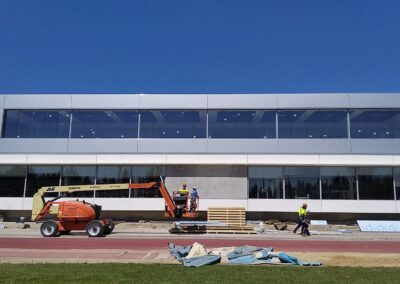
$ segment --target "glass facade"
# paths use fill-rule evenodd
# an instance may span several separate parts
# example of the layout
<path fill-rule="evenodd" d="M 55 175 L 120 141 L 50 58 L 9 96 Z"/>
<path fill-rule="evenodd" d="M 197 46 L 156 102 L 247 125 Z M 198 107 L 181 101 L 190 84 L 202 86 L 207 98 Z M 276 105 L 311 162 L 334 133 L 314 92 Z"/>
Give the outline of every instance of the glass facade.
<path fill-rule="evenodd" d="M 0 166 L 0 197 L 23 197 L 24 193 L 25 182 L 26 168 L 25 166 Z"/>
<path fill-rule="evenodd" d="M 63 166 L 62 170 L 61 181 L 61 185 L 91 185 L 95 184 L 96 176 L 96 166 Z M 80 197 L 93 198 L 95 194 L 91 191 L 86 192 L 76 192 L 69 195 L 72 197 Z"/>
<path fill-rule="evenodd" d="M 250 110 L 212 110 L 208 112 L 208 138 L 276 138 L 276 111 Z"/>
<path fill-rule="evenodd" d="M 4 110 L 2 138 L 115 138 L 119 139 L 128 138 L 203 138 L 216 139 L 220 138 L 233 139 L 268 139 L 272 138 L 293 139 L 314 139 L 348 138 L 350 132 L 350 138 L 400 138 L 400 110 L 368 110 L 364 109 L 342 110 L 336 110 L 189 110 L 145 110 L 141 111 L 133 110 Z"/>
<path fill-rule="evenodd" d="M 68 138 L 69 134 L 70 120 L 70 112 L 61 110 L 6 110 L 4 115 L 3 132 L 3 137 L 6 138 Z"/>
<path fill-rule="evenodd" d="M 83 111 L 72 111 L 71 139 L 72 138 L 138 138 L 138 119 L 139 115 L 137 111 L 113 111 L 109 110 L 97 111 L 81 110 Z"/>
<path fill-rule="evenodd" d="M 61 166 L 28 166 L 27 180 L 26 191 L 26 197 L 32 197 L 41 187 L 48 186 L 58 186 L 60 181 Z M 48 194 L 45 196 L 57 196 L 57 194 Z"/>
<path fill-rule="evenodd" d="M 354 110 L 350 112 L 351 138 L 400 138 L 400 110 Z"/>
<path fill-rule="evenodd" d="M 299 139 L 310 138 L 348 138 L 347 125 L 347 111 L 331 110 L 332 111 L 310 110 L 301 111 L 295 110 L 297 111 L 278 111 L 278 123 L 279 127 L 278 136 L 281 138 L 295 138 Z"/>
<path fill-rule="evenodd" d="M 140 114 L 140 137 L 143 138 L 206 138 L 206 111 L 189 111 L 185 110 L 173 111 L 168 110 L 168 111 L 155 110 L 153 111 L 142 111 Z"/>
<path fill-rule="evenodd" d="M 103 184 L 112 183 L 142 183 L 163 180 L 171 178 L 195 179 L 194 183 L 199 183 L 198 178 L 216 177 L 247 178 L 248 182 L 248 198 L 253 199 L 289 199 L 358 200 L 400 200 L 400 168 L 384 167 L 301 167 L 239 166 L 164 166 L 152 166 L 148 165 L 138 166 L 56 166 L 50 165 L 33 166 L 1 165 L 0 170 L 0 197 L 24 197 L 32 197 L 42 186 Z M 162 197 L 157 187 L 150 189 L 140 189 L 88 192 L 78 192 L 71 194 L 71 197 L 138 198 L 147 198 Z M 49 197 L 58 195 L 50 193 Z M 206 191 L 214 190 L 208 187 Z"/>
<path fill-rule="evenodd" d="M 321 179 L 322 195 L 322 199 L 357 199 L 356 176 L 355 168 L 349 167 L 322 167 L 320 170 Z"/>
<path fill-rule="evenodd" d="M 319 168 L 313 167 L 284 167 L 285 193 L 285 197 L 288 199 L 320 199 L 319 174 Z"/>
<path fill-rule="evenodd" d="M 359 192 L 359 199 L 372 200 L 394 200 L 393 177 L 393 169 L 388 167 L 379 167 L 369 168 L 371 167 L 357 168 L 357 173 Z"/>
<path fill-rule="evenodd" d="M 131 166 L 98 166 L 97 171 L 97 175 L 96 184 L 103 184 L 124 183 L 129 183 L 131 174 Z M 128 190 L 96 191 L 96 197 L 129 197 L 129 188 Z"/>
<path fill-rule="evenodd" d="M 248 171 L 249 187 L 249 198 L 275 199 L 279 199 L 283 198 L 283 179 L 282 181 L 283 173 L 283 167 L 250 167 Z"/>
<path fill-rule="evenodd" d="M 143 183 L 148 182 L 159 181 L 160 177 L 165 178 L 165 167 L 161 166 L 132 166 L 132 172 L 131 183 Z M 157 188 L 151 188 L 147 189 L 131 189 L 131 197 L 140 198 L 140 197 L 153 198 L 161 198 L 162 196 L 160 192 Z"/>

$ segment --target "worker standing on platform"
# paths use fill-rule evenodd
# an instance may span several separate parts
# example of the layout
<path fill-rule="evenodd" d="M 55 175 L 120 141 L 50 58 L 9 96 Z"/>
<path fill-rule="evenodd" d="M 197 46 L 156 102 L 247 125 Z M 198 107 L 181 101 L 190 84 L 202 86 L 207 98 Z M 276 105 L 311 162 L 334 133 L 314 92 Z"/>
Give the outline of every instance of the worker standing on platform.
<path fill-rule="evenodd" d="M 195 212 L 198 205 L 199 196 L 197 192 L 197 188 L 195 187 L 193 187 L 191 195 L 190 212 Z"/>
<path fill-rule="evenodd" d="M 182 196 L 190 194 L 188 193 L 190 192 L 186 189 L 187 185 L 188 184 L 184 183 L 183 182 L 182 187 L 179 191 L 179 194 Z"/>
<path fill-rule="evenodd" d="M 307 207 L 307 203 L 303 203 L 302 207 L 300 208 L 298 212 L 299 218 L 297 227 L 294 229 L 293 233 L 296 233 L 299 228 L 302 227 L 302 235 L 303 233 L 303 224 L 304 220 L 307 216 L 308 212 Z"/>

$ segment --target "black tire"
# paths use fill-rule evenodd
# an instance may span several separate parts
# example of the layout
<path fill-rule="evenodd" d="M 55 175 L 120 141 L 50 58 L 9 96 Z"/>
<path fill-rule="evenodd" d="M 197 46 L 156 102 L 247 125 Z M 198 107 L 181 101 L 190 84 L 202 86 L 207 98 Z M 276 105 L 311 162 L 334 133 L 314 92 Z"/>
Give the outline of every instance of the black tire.
<path fill-rule="evenodd" d="M 59 231 L 57 222 L 52 220 L 48 220 L 43 223 L 40 228 L 40 231 L 43 237 L 53 237 L 58 235 Z"/>
<path fill-rule="evenodd" d="M 86 228 L 86 231 L 89 237 L 99 237 L 103 235 L 105 227 L 101 222 L 97 220 L 92 220 L 94 221 L 89 222 Z"/>
<path fill-rule="evenodd" d="M 114 221 L 110 218 L 107 219 L 108 225 L 107 224 L 104 228 L 104 232 L 102 232 L 106 235 L 109 234 L 114 230 L 115 226 Z"/>

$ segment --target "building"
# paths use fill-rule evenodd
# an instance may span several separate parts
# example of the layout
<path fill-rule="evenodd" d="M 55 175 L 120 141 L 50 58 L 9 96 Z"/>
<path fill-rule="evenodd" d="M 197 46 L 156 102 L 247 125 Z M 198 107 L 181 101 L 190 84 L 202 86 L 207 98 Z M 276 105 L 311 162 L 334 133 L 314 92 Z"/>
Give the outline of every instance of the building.
<path fill-rule="evenodd" d="M 189 188 L 197 186 L 200 197 L 200 210 L 204 211 L 211 206 L 242 206 L 246 208 L 250 219 L 286 217 L 295 212 L 304 201 L 317 218 L 337 219 L 374 218 L 398 219 L 400 209 L 400 94 L 338 94 L 280 94 L 144 95 L 0 95 L 1 136 L 0 141 L 0 213 L 10 218 L 30 214 L 32 196 L 40 186 L 54 185 L 91 184 L 147 181 L 163 176 L 169 191 L 176 190 L 186 181 Z M 107 214 L 119 218 L 161 218 L 164 204 L 157 191 L 133 190 L 74 195 L 102 205 Z"/>

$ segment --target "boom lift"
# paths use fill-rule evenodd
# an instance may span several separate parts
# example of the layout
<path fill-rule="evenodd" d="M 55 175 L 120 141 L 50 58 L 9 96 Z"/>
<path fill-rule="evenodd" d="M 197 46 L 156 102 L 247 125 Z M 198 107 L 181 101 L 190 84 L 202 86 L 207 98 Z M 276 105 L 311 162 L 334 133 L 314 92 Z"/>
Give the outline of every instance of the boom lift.
<path fill-rule="evenodd" d="M 65 196 L 59 196 L 46 202 L 44 197 L 46 193 L 68 193 L 90 191 L 125 190 L 130 189 L 143 189 L 158 188 L 165 201 L 164 216 L 172 218 L 194 218 L 198 217 L 197 206 L 191 209 L 188 204 L 189 199 L 187 194 L 182 196 L 178 191 L 174 191 L 172 198 L 166 188 L 161 177 L 160 181 L 154 182 L 90 185 L 57 186 L 41 187 L 33 197 L 32 221 L 43 223 L 40 228 L 41 234 L 45 237 L 53 237 L 62 234 L 67 234 L 73 230 L 85 230 L 90 237 L 99 237 L 111 233 L 114 228 L 114 222 L 110 219 L 99 219 L 101 211 L 101 206 L 83 201 L 74 201 L 70 200 L 66 201 L 56 201 Z"/>

